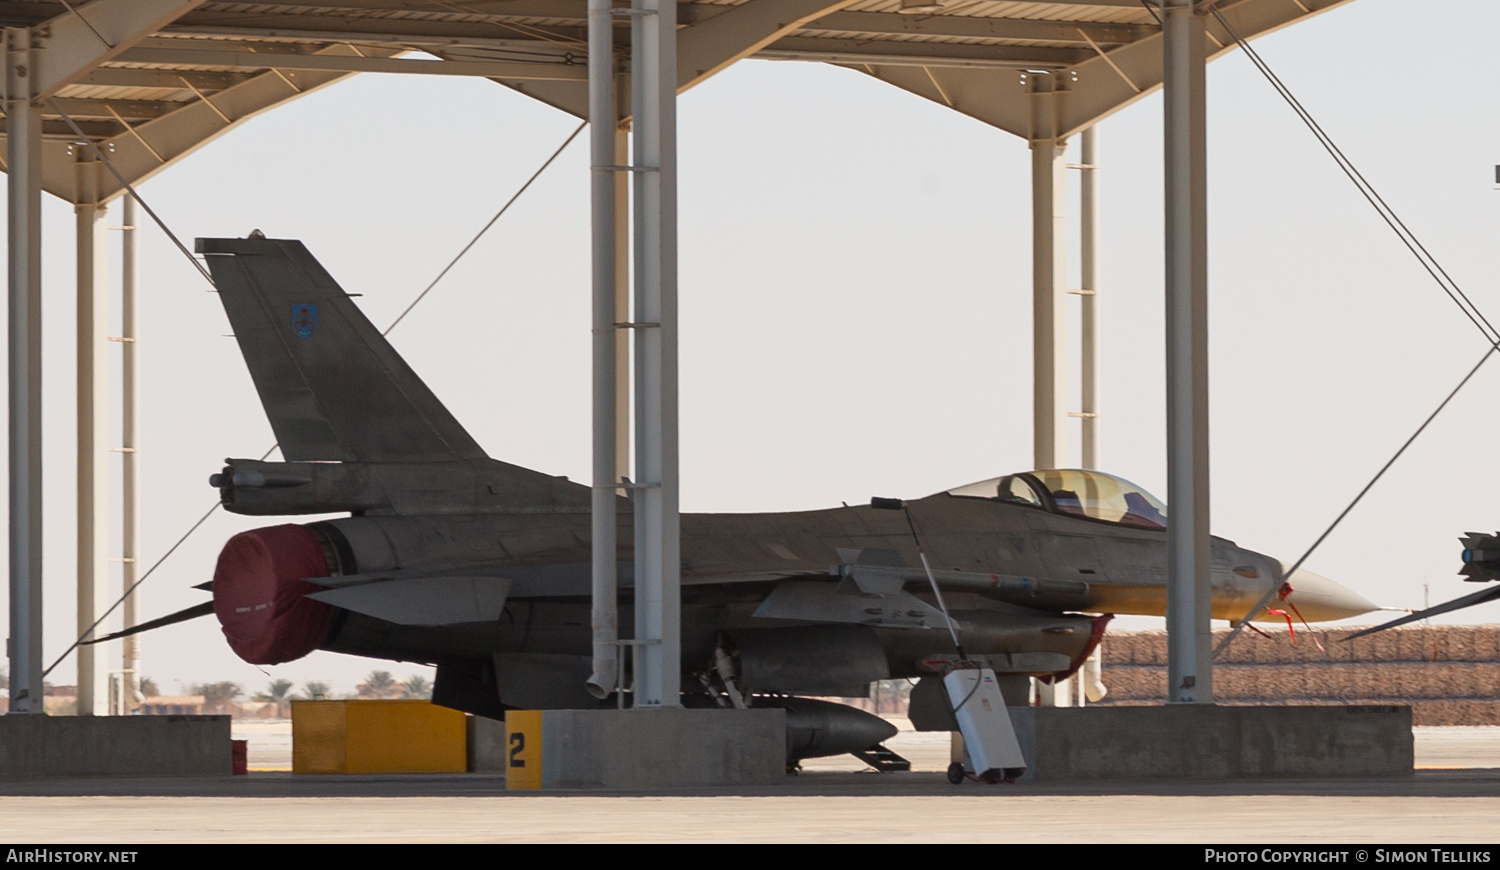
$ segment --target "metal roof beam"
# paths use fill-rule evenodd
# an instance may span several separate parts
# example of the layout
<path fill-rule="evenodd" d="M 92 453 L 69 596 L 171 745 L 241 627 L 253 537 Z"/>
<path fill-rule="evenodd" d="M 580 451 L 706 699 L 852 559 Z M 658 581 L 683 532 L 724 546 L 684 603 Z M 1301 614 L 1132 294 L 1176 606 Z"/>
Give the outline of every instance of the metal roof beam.
<path fill-rule="evenodd" d="M 898 65 L 933 68 L 1028 67 L 1068 67 L 1093 54 L 1089 51 L 1069 48 L 987 45 L 972 45 L 895 41 L 875 41 L 805 37 L 786 37 L 757 53 L 756 57 L 781 60 L 822 61 L 845 64 Z"/>
<path fill-rule="evenodd" d="M 83 120 L 74 121 L 86 136 L 97 139 L 103 139 L 121 132 L 121 126 L 115 121 L 104 122 Z M 65 122 L 58 120 L 44 120 L 42 132 L 44 139 L 70 142 L 76 142 L 77 136 Z M 3 141 L 7 130 L 7 120 L 0 116 L 0 141 Z"/>
<path fill-rule="evenodd" d="M 38 25 L 56 16 L 57 12 L 62 11 L 60 6 L 51 8 L 35 3 L 14 2 L 14 0 L 3 0 L 0 4 L 0 27 L 29 27 Z"/>
<path fill-rule="evenodd" d="M 519 81 L 496 77 L 493 81 L 583 120 L 588 119 L 588 98 L 586 82 Z M 628 104 L 628 94 L 620 99 L 620 111 L 625 111 Z"/>
<path fill-rule="evenodd" d="M 510 25 L 502 23 L 491 26 L 479 23 L 412 21 L 405 19 L 343 19 L 318 16 L 316 20 L 295 28 L 278 26 L 173 25 L 162 32 L 177 36 L 230 37 L 241 39 L 288 39 L 397 46 L 411 48 L 523 48 L 529 52 L 542 48 L 563 48 L 582 53 L 584 46 L 578 35 L 583 32 L 583 25 Z M 487 27 L 491 35 L 476 35 L 476 29 Z"/>
<path fill-rule="evenodd" d="M 160 117 L 121 128 L 121 124 L 92 121 L 78 122 L 86 135 L 94 136 L 114 167 L 133 185 L 146 180 L 254 115 L 347 77 L 349 73 L 318 70 L 267 71 L 209 96 L 210 102 L 195 99 Z M 66 142 L 45 142 L 43 160 L 43 189 L 71 203 L 74 199 L 76 180 L 75 161 L 68 144 L 77 138 L 69 133 Z M 99 178 L 99 200 L 102 204 L 124 191 L 111 173 Z M 324 53 L 354 55 L 353 49 L 342 45 L 323 48 Z M 63 128 L 60 122 L 44 122 L 44 133 Z"/>
<path fill-rule="evenodd" d="M 1154 37 L 1107 52 L 1107 59 L 1096 55 L 1075 67 L 1079 84 L 1063 107 L 1062 124 L 1068 134 L 1088 126 L 1156 90 L 1162 83 L 1161 36 Z M 1245 39 L 1253 39 L 1344 4 L 1351 0 L 1298 0 L 1297 4 L 1283 0 L 1239 0 L 1239 2 L 1221 4 L 1220 9 Z M 1235 49 L 1235 42 L 1210 18 L 1208 25 L 1210 61 Z"/>
<path fill-rule="evenodd" d="M 802 23 L 847 5 L 850 0 L 751 0 L 751 2 L 708 17 L 700 17 L 699 23 L 678 31 L 678 92 L 685 91 L 736 60 L 752 55 L 765 56 L 765 44 L 779 44 L 781 34 L 791 32 Z M 527 82 L 498 75 L 494 81 L 582 119 L 589 117 L 586 83 L 542 81 Z M 622 119 L 630 117 L 627 88 L 618 107 Z M 687 9 L 686 4 L 678 4 L 679 11 Z"/>
<path fill-rule="evenodd" d="M 179 19 L 164 32 L 189 35 L 323 39 L 343 41 L 392 41 L 406 45 L 455 46 L 541 41 L 550 36 L 583 44 L 584 3 L 573 0 L 517 0 L 505 4 L 494 22 L 444 21 L 323 15 L 281 15 L 268 27 L 263 13 L 199 10 Z M 681 37 L 711 21 L 725 20 L 714 27 L 727 27 L 729 19 L 756 30 L 749 20 L 763 14 L 774 27 L 807 31 L 855 32 L 876 35 L 917 35 L 941 37 L 1047 41 L 1075 44 L 1097 43 L 1111 45 L 1132 42 L 1160 31 L 1154 23 L 1133 24 L 934 15 L 926 16 L 840 11 L 805 18 L 794 5 L 789 13 L 773 14 L 761 11 L 765 0 L 756 0 L 739 6 L 707 6 L 685 3 L 678 5 L 678 22 L 688 27 Z M 552 22 L 546 25 L 509 23 L 505 20 L 543 19 Z M 824 4 L 836 9 L 850 4 Z"/>
<path fill-rule="evenodd" d="M 748 2 L 677 32 L 677 89 L 680 93 L 703 81 L 740 59 L 751 55 L 808 22 L 849 5 L 855 0 L 750 0 Z"/>
<path fill-rule="evenodd" d="M 81 78 L 97 66 L 116 57 L 185 12 L 201 4 L 204 0 L 96 0 L 52 19 L 36 31 L 43 39 L 42 50 L 37 55 L 34 83 L 36 98 L 44 99 L 56 93 L 60 88 Z"/>
<path fill-rule="evenodd" d="M 130 100 L 110 100 L 55 97 L 43 109 L 44 115 L 55 114 L 54 107 L 75 119 L 111 119 L 117 117 L 128 119 L 146 119 L 159 118 L 183 106 L 182 102 Z"/>
<path fill-rule="evenodd" d="M 363 14 L 373 10 L 413 11 L 413 5 L 407 0 L 366 0 L 358 5 L 319 3 L 317 7 L 334 10 L 334 14 L 311 15 L 279 14 L 275 16 L 278 31 L 284 32 L 283 23 L 288 27 L 322 29 L 332 22 L 342 22 L 339 26 L 357 31 L 367 28 L 373 33 L 408 25 L 452 31 L 480 25 L 496 25 L 509 21 L 531 21 L 542 20 L 587 26 L 587 0 L 503 0 L 491 3 L 464 2 L 461 11 L 487 20 L 443 20 L 400 18 L 373 18 Z M 182 17 L 169 30 L 190 30 L 215 27 L 239 29 L 241 20 L 251 27 L 265 27 L 267 13 L 221 8 L 212 3 L 209 8 Z M 678 24 L 688 25 L 725 13 L 737 7 L 681 3 L 677 10 Z M 431 11 L 456 12 L 455 7 L 432 4 Z M 0 17 L 7 6 L 21 5 L 0 0 Z M 336 14 L 339 9 L 348 10 L 348 15 Z"/>
<path fill-rule="evenodd" d="M 1143 5 L 1142 0 L 1045 0 L 1052 5 L 1087 6 L 1114 8 L 1127 8 L 1140 9 Z"/>
<path fill-rule="evenodd" d="M 267 42 L 252 35 L 239 39 L 216 38 L 199 39 L 164 37 L 158 35 L 143 39 L 136 44 L 135 49 L 156 49 L 182 51 L 195 49 L 267 54 L 276 56 L 316 54 L 327 48 L 327 44 L 305 44 L 290 42 Z M 120 62 L 128 62 L 123 57 Z M 349 50 L 349 54 L 357 53 Z"/>
<path fill-rule="evenodd" d="M 1004 77 L 990 86 L 1005 90 L 1016 90 L 1015 69 L 1030 67 L 1068 67 L 1093 54 L 1088 49 L 944 44 L 917 42 L 848 40 L 789 36 L 775 40 L 756 51 L 741 50 L 739 57 L 752 56 L 765 59 L 830 62 L 852 65 L 866 73 L 878 65 L 882 71 L 877 77 L 926 96 L 932 92 L 932 72 L 945 69 L 1000 70 Z M 496 81 L 582 119 L 587 118 L 587 92 L 583 84 L 552 82 L 526 82 L 496 77 Z M 685 89 L 703 79 L 695 73 L 703 67 L 683 57 L 708 55 L 707 49 L 685 49 L 689 34 L 713 21 L 731 22 L 730 14 L 742 5 L 679 32 L 679 89 Z M 620 106 L 621 114 L 628 117 L 629 107 Z M 703 55 L 690 54 L 702 50 Z"/>
<path fill-rule="evenodd" d="M 803 27 L 802 32 L 854 32 L 875 35 L 905 35 L 960 38 L 1043 41 L 1086 45 L 1090 39 L 1099 44 L 1120 44 L 1134 42 L 1161 32 L 1155 24 L 1144 25 L 1071 21 L 1001 19 L 953 16 L 917 16 L 897 14 L 841 11 L 820 18 Z"/>
<path fill-rule="evenodd" d="M 1003 63 L 977 64 L 939 63 L 912 65 L 909 59 L 897 64 L 885 59 L 867 61 L 857 56 L 840 59 L 847 66 L 1025 139 L 1031 136 L 1032 118 L 1026 89 L 1014 69 L 1006 70 Z M 1159 89 L 1162 81 L 1161 38 L 1159 33 L 1101 53 L 1090 50 L 1073 53 L 1079 61 L 1054 65 L 1054 71 L 1068 74 L 1058 95 L 1057 136 L 1066 137 Z M 1300 0 L 1303 8 L 1285 0 L 1241 0 L 1220 7 L 1243 36 L 1248 40 L 1343 4 L 1351 0 Z M 1209 34 L 1221 47 L 1210 46 L 1210 60 L 1234 49 L 1234 43 L 1214 21 L 1209 21 Z M 891 43 L 869 44 L 875 50 L 885 49 Z M 942 50 L 961 47 L 943 45 Z M 819 41 L 805 38 L 802 43 Z"/>
<path fill-rule="evenodd" d="M 372 11 L 427 12 L 482 16 L 509 16 L 519 14 L 512 10 L 519 7 L 533 10 L 550 8 L 555 2 L 558 6 L 584 8 L 586 0 L 430 0 L 424 3 L 417 0 L 298 0 L 294 3 L 284 4 L 292 7 L 326 9 L 335 14 L 343 10 L 353 15 L 363 15 Z M 228 16 L 234 14 L 254 14 L 263 18 L 281 13 L 239 13 L 233 7 L 250 4 L 230 3 L 217 0 L 208 4 L 203 15 Z M 538 17 L 552 17 L 547 11 L 530 13 Z"/>
<path fill-rule="evenodd" d="M 367 72 L 488 77 L 516 80 L 586 81 L 586 69 L 583 63 L 533 63 L 449 60 L 424 61 L 389 57 L 368 57 L 353 55 L 270 54 L 255 52 L 154 48 L 137 48 L 125 53 L 119 60 L 130 63 L 247 69 L 312 70 L 330 72 Z"/>
<path fill-rule="evenodd" d="M 77 82 L 75 86 L 177 89 L 187 89 L 184 79 L 197 89 L 207 91 L 222 90 L 247 80 L 251 74 L 129 68 L 100 68 L 92 71 Z"/>
<path fill-rule="evenodd" d="M 882 81 L 943 105 L 995 127 L 1023 138 L 1029 138 L 1031 123 L 1029 93 L 1018 69 L 974 68 L 961 69 L 887 65 L 873 66 L 860 64 L 847 66 Z"/>

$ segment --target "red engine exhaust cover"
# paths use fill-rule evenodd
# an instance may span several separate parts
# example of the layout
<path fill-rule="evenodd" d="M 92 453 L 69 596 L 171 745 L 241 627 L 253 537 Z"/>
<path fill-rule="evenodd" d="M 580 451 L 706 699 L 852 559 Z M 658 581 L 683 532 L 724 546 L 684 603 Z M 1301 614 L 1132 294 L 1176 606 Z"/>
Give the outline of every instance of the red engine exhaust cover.
<path fill-rule="evenodd" d="M 213 582 L 214 610 L 232 650 L 244 660 L 253 664 L 277 664 L 297 659 L 315 650 L 327 639 L 335 608 L 304 596 L 320 589 L 302 578 L 327 576 L 331 573 L 318 537 L 302 525 L 289 524 L 247 531 L 230 538 L 219 556 Z"/>

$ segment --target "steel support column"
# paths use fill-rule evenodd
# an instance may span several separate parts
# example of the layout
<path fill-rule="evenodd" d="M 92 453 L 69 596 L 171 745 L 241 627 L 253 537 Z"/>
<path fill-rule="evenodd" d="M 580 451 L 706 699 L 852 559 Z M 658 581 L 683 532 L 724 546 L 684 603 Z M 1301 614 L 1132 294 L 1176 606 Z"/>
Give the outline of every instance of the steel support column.
<path fill-rule="evenodd" d="M 613 174 L 615 185 L 614 213 L 615 299 L 614 323 L 627 323 L 630 319 L 630 180 L 628 172 L 618 171 Z M 615 458 L 617 479 L 630 477 L 631 460 L 630 417 L 630 330 L 615 329 Z M 626 166 L 631 158 L 628 125 L 618 125 L 614 133 L 614 161 L 617 166 Z"/>
<path fill-rule="evenodd" d="M 1066 278 L 1065 139 L 1057 135 L 1058 101 L 1063 97 L 1055 74 L 1029 73 L 1032 92 L 1032 138 L 1033 308 L 1034 468 L 1055 468 L 1064 460 L 1066 440 Z"/>
<path fill-rule="evenodd" d="M 1098 452 L 1097 353 L 1098 344 L 1097 319 L 1098 282 L 1097 277 L 1097 128 L 1090 126 L 1081 133 L 1080 201 L 1080 288 L 1081 400 L 1080 408 L 1081 428 L 1081 462 L 1084 468 L 1099 469 Z"/>
<path fill-rule="evenodd" d="M 636 468 L 635 508 L 635 627 L 638 646 L 635 661 L 635 705 L 639 708 L 680 707 L 680 538 L 678 484 L 676 189 L 676 0 L 633 0 L 631 11 L 632 30 L 633 200 L 634 225 Z"/>
<path fill-rule="evenodd" d="M 1169 521 L 1168 528 L 1168 605 L 1169 700 L 1174 703 L 1212 703 L 1210 608 L 1209 474 L 1206 221 L 1205 24 L 1190 0 L 1166 0 L 1162 3 L 1165 137 L 1167 449 Z"/>
<path fill-rule="evenodd" d="M 122 297 L 122 455 L 123 459 L 121 504 L 122 514 L 122 591 L 131 590 L 139 578 L 139 534 L 137 521 L 139 504 L 138 473 L 139 448 L 137 407 L 138 385 L 137 229 L 135 200 L 127 194 L 123 199 L 121 275 Z M 140 635 L 136 633 L 123 639 L 124 705 L 127 710 L 136 708 L 135 695 L 139 683 Z M 138 594 L 128 591 L 123 604 L 123 627 L 127 629 L 138 624 Z"/>
<path fill-rule="evenodd" d="M 613 25 L 610 0 L 588 0 L 588 70 L 591 184 L 592 352 L 592 491 L 591 514 L 593 670 L 586 686 L 595 697 L 604 698 L 616 689 L 618 670 L 617 555 L 616 491 L 618 482 L 617 431 L 618 306 L 617 301 L 617 205 Z"/>
<path fill-rule="evenodd" d="M 76 228 L 77 478 L 77 634 L 82 637 L 98 619 L 98 608 L 107 601 L 109 572 L 108 473 L 108 380 L 106 327 L 108 311 L 106 208 L 98 203 L 98 174 L 104 171 L 89 149 L 80 144 L 75 147 L 76 194 L 75 209 Z M 80 715 L 105 715 L 109 712 L 106 649 L 90 644 L 76 648 L 78 675 L 76 713 Z"/>
<path fill-rule="evenodd" d="M 41 242 L 42 118 L 34 102 L 30 71 L 35 69 L 40 50 L 34 49 L 32 30 L 16 27 L 5 31 L 8 207 L 8 244 L 9 528 L 10 634 L 8 645 L 11 713 L 43 713 L 42 678 L 42 625 Z"/>

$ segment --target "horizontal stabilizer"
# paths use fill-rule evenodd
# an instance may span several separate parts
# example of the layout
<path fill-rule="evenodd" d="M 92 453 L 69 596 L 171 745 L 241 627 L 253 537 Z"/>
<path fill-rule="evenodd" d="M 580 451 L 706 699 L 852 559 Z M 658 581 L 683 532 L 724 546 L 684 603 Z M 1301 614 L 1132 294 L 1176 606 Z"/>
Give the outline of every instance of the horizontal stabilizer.
<path fill-rule="evenodd" d="M 214 614 L 214 606 L 212 601 L 208 601 L 160 618 L 143 623 L 127 629 L 94 639 L 81 641 L 81 645 L 90 645 L 125 637 L 186 621 L 203 616 Z"/>
<path fill-rule="evenodd" d="M 1360 631 L 1350 635 L 1343 640 L 1347 641 L 1355 639 L 1384 630 L 1424 619 L 1433 616 L 1458 610 L 1500 598 L 1500 585 L 1483 589 L 1475 593 L 1420 611 L 1415 612 L 1387 623 Z"/>
<path fill-rule="evenodd" d="M 490 576 L 445 576 L 412 577 L 332 588 L 309 594 L 309 598 L 400 625 L 431 626 L 492 622 L 499 619 L 512 584 L 509 578 Z"/>

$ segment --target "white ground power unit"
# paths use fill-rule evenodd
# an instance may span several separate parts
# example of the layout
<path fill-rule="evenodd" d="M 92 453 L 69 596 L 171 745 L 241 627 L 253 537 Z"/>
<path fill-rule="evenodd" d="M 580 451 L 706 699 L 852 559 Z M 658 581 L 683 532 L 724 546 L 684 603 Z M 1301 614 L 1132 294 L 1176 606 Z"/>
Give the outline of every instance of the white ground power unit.
<path fill-rule="evenodd" d="M 949 781 L 956 784 L 969 777 L 986 782 L 1011 781 L 1023 774 L 1027 766 L 993 671 L 987 668 L 960 668 L 949 672 L 942 679 L 964 742 L 964 762 L 953 762 L 948 771 Z"/>

